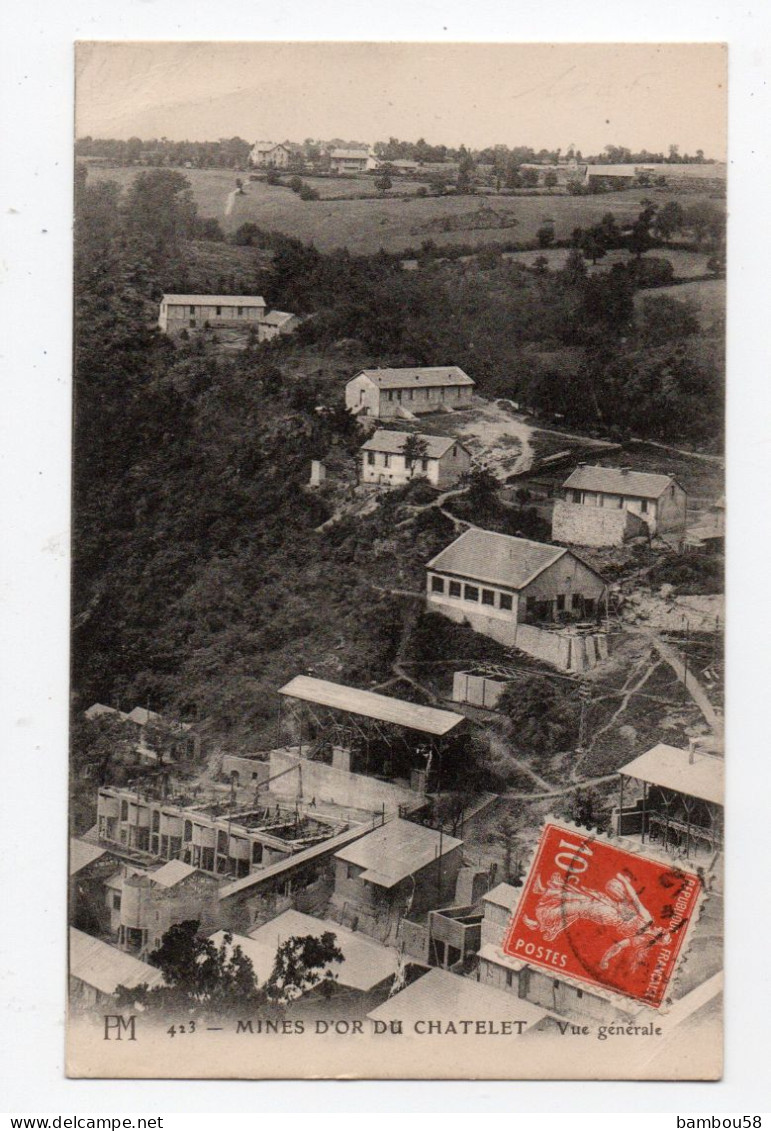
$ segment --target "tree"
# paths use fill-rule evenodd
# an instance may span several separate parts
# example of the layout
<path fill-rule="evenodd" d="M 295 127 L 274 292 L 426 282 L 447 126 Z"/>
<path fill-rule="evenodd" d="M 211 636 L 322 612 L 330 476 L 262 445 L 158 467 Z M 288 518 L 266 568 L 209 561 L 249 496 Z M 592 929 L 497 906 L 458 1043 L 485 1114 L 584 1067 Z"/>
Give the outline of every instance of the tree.
<path fill-rule="evenodd" d="M 534 676 L 527 680 L 508 685 L 499 701 L 498 708 L 508 719 L 511 725 L 510 734 L 512 740 L 519 749 L 543 756 L 570 749 L 578 739 L 579 707 L 574 694 L 564 688 L 560 681 L 543 676 Z"/>
<path fill-rule="evenodd" d="M 569 252 L 563 270 L 566 282 L 570 285 L 579 285 L 587 278 L 587 270 L 582 252 L 577 248 L 572 248 Z"/>
<path fill-rule="evenodd" d="M 608 812 L 606 799 L 597 788 L 589 787 L 576 789 L 558 806 L 557 815 L 565 817 L 580 827 L 602 832 L 606 831 L 608 824 Z"/>
<path fill-rule="evenodd" d="M 300 996 L 309 989 L 318 986 L 323 996 L 329 996 L 337 976 L 329 969 L 330 963 L 342 963 L 344 959 L 343 953 L 336 944 L 336 934 L 326 931 L 319 936 L 308 935 L 289 938 L 278 948 L 273 971 L 265 987 L 269 998 L 280 1003 L 286 1003 Z"/>
<path fill-rule="evenodd" d="M 654 245 L 650 230 L 657 210 L 655 205 L 648 201 L 643 201 L 643 206 L 633 226 L 628 245 L 630 251 L 638 260 Z"/>
<path fill-rule="evenodd" d="M 544 176 L 544 186 L 551 189 L 558 184 L 558 177 L 556 171 L 549 169 Z"/>
<path fill-rule="evenodd" d="M 684 221 L 684 212 L 678 201 L 668 201 L 657 213 L 654 222 L 654 230 L 659 237 L 668 242 L 673 234 L 682 229 Z"/>
<path fill-rule="evenodd" d="M 118 1007 L 134 1008 L 138 1005 L 151 1012 L 165 1016 L 198 1014 L 218 1016 L 236 1011 L 248 1013 L 268 1003 L 267 995 L 258 989 L 252 962 L 237 945 L 233 946 L 233 936 L 227 932 L 219 946 L 198 932 L 199 921 L 187 920 L 174 925 L 164 934 L 160 946 L 149 954 L 148 962 L 163 973 L 164 984 L 149 989 L 147 984 L 134 988 L 118 987 L 115 997 Z"/>
<path fill-rule="evenodd" d="M 582 232 L 579 245 L 581 250 L 585 256 L 591 260 L 594 266 L 598 259 L 605 257 L 606 252 L 604 232 L 601 225 L 594 225 L 593 227 Z"/>
<path fill-rule="evenodd" d="M 388 190 L 392 189 L 392 181 L 388 172 L 385 168 L 381 175 L 375 179 L 375 186 L 380 195 L 384 196 Z"/>
<path fill-rule="evenodd" d="M 681 340 L 698 333 L 700 326 L 698 316 L 692 303 L 678 300 L 668 295 L 657 295 L 643 299 L 642 307 L 642 332 L 646 342 L 655 346 L 670 341 Z"/>
<path fill-rule="evenodd" d="M 519 175 L 521 179 L 521 182 L 524 187 L 533 187 L 537 186 L 539 179 L 538 169 L 528 167 L 528 168 L 519 168 Z"/>
<path fill-rule="evenodd" d="M 411 478 L 414 473 L 415 465 L 426 458 L 428 453 L 428 443 L 426 439 L 418 434 L 413 433 L 408 436 L 403 445 L 402 453 Z"/>
<path fill-rule="evenodd" d="M 139 173 L 132 182 L 126 194 L 123 210 L 128 230 L 142 237 L 148 237 L 166 245 L 175 245 L 180 240 L 189 236 L 192 230 L 197 211 L 193 200 L 191 184 L 183 174 L 171 169 L 154 169 Z"/>
<path fill-rule="evenodd" d="M 543 249 L 551 247 L 555 241 L 555 233 L 554 226 L 545 222 L 537 231 L 536 235 L 538 241 L 539 247 Z"/>

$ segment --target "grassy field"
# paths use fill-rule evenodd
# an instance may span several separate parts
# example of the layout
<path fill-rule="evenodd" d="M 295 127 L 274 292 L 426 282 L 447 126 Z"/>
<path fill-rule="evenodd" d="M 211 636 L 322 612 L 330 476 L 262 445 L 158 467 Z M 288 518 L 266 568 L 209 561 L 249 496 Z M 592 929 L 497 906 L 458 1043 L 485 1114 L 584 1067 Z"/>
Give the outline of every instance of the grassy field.
<path fill-rule="evenodd" d="M 690 300 L 696 308 L 703 330 L 708 331 L 712 329 L 721 332 L 725 320 L 726 298 L 726 279 L 716 279 L 696 280 L 669 287 L 659 288 L 650 291 L 642 290 L 635 295 L 635 304 L 639 308 L 646 297 L 666 295 L 681 301 Z"/>
<path fill-rule="evenodd" d="M 557 238 L 567 238 L 576 226 L 589 226 L 611 210 L 620 224 L 638 215 L 641 200 L 648 190 L 634 189 L 612 194 L 586 197 L 554 196 L 503 197 L 489 196 L 402 199 L 398 198 L 302 201 L 288 189 L 246 180 L 245 194 L 234 198 L 231 210 L 227 214 L 228 199 L 235 186 L 236 173 L 226 170 L 181 170 L 191 183 L 200 216 L 217 218 L 228 232 L 249 220 L 268 230 L 285 232 L 326 251 L 343 246 L 356 253 L 375 253 L 380 247 L 395 253 L 429 238 L 442 247 L 462 243 L 477 245 L 508 239 L 524 244 L 535 239 L 537 231 L 546 217 L 553 219 Z M 94 179 L 112 179 L 125 186 L 137 174 L 134 168 L 91 168 L 88 176 Z M 339 181 L 324 180 L 325 192 L 350 190 L 371 191 L 371 178 Z M 503 219 L 501 227 L 478 227 L 480 209 L 491 208 Z M 397 181 L 393 191 L 408 191 L 409 182 Z M 441 224 L 446 221 L 455 230 L 441 231 Z"/>

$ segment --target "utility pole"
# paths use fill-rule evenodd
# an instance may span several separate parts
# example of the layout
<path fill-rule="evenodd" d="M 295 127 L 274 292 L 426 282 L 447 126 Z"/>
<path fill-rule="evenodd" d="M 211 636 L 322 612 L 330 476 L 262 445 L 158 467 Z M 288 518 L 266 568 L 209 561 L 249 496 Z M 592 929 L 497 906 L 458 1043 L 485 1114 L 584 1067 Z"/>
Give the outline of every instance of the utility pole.
<path fill-rule="evenodd" d="M 684 698 L 688 698 L 688 689 L 687 684 L 689 665 L 689 655 L 688 651 L 689 643 L 689 623 L 687 619 L 685 619 L 685 635 L 684 658 L 684 676 L 683 680 L 684 688 Z"/>
<path fill-rule="evenodd" d="M 587 706 L 591 699 L 591 690 L 586 684 L 582 682 L 579 689 L 579 696 L 580 710 L 578 743 L 576 753 L 583 753 L 585 750 L 586 732 L 586 718 Z"/>

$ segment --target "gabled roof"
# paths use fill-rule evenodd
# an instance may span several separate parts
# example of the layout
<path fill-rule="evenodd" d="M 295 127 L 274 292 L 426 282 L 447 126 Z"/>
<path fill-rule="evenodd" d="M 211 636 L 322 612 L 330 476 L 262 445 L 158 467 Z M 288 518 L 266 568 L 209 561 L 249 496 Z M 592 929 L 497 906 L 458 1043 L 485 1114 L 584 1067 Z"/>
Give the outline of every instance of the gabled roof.
<path fill-rule="evenodd" d="M 407 440 L 412 433 L 383 429 L 378 429 L 372 435 L 362 446 L 360 450 L 383 452 L 394 454 L 401 454 Z M 463 446 L 457 438 L 453 437 L 418 434 L 418 438 L 426 443 L 427 449 L 426 458 L 439 459 L 454 445 Z"/>
<path fill-rule="evenodd" d="M 280 326 L 297 316 L 293 313 L 274 310 L 267 314 L 266 314 L 262 321 L 264 324 Z"/>
<path fill-rule="evenodd" d="M 359 932 L 354 932 L 331 920 L 320 920 L 295 910 L 289 910 L 249 933 L 249 938 L 268 950 L 274 958 L 278 947 L 289 938 L 309 935 L 318 938 L 325 932 L 333 932 L 336 937 L 336 943 L 344 955 L 343 963 L 331 963 L 329 967 L 339 985 L 367 992 L 394 974 L 397 966 L 397 953 L 395 949 L 386 947 Z"/>
<path fill-rule="evenodd" d="M 124 721 L 128 716 L 123 712 L 113 707 L 102 704 L 97 702 L 91 705 L 84 713 L 85 717 L 90 720 L 105 716 L 115 716 Z"/>
<path fill-rule="evenodd" d="M 151 721 L 157 721 L 162 718 L 159 714 L 142 707 L 137 706 L 127 715 L 127 719 L 135 723 L 140 726 L 144 726 Z"/>
<path fill-rule="evenodd" d="M 163 976 L 160 970 L 104 942 L 74 928 L 69 929 L 69 971 L 71 976 L 106 994 L 113 994 L 120 984 L 130 988 L 146 983 L 151 987 L 163 983 Z"/>
<path fill-rule="evenodd" d="M 665 474 L 638 472 L 616 468 L 581 465 L 564 482 L 563 487 L 596 491 L 617 495 L 656 499 L 673 483 L 678 483 L 673 477 Z"/>
<path fill-rule="evenodd" d="M 150 879 L 155 883 L 165 888 L 172 888 L 195 873 L 197 869 L 191 865 L 180 860 L 171 860 L 155 871 L 150 873 Z"/>
<path fill-rule="evenodd" d="M 663 744 L 658 744 L 618 770 L 619 774 L 666 788 L 688 796 L 694 797 L 720 805 L 724 804 L 724 763 L 722 758 L 697 752 L 693 752 Z"/>
<path fill-rule="evenodd" d="M 304 675 L 295 677 L 279 690 L 279 694 L 384 722 L 439 736 L 444 735 L 465 721 L 464 716 L 445 710 L 429 707 L 363 690 Z"/>
<path fill-rule="evenodd" d="M 76 838 L 71 838 L 69 854 L 69 875 L 74 875 L 94 862 L 107 855 L 107 850 L 101 847 Z"/>
<path fill-rule="evenodd" d="M 435 967 L 368 1014 L 369 1018 L 383 1021 L 398 1019 L 408 1023 L 429 1018 L 440 1018 L 454 1022 L 462 1035 L 461 1021 L 471 1022 L 493 1018 L 497 1021 L 523 1021 L 527 1023 L 523 1032 L 549 1015 L 545 1009 L 513 994 L 439 968 Z M 512 1035 L 517 1036 L 516 1028 Z"/>
<path fill-rule="evenodd" d="M 522 892 L 522 888 L 517 888 L 507 883 L 503 882 L 497 885 L 482 897 L 484 902 L 488 902 L 512 912 L 516 905 Z"/>
<path fill-rule="evenodd" d="M 428 569 L 516 590 L 522 589 L 549 566 L 571 551 L 561 548 L 473 527 L 467 530 L 426 565 Z"/>
<path fill-rule="evenodd" d="M 432 829 L 399 818 L 391 821 L 336 853 L 335 858 L 365 869 L 357 878 L 388 889 L 461 845 L 462 841 Z"/>
<path fill-rule="evenodd" d="M 266 307 L 266 302 L 262 296 L 199 294 L 186 294 L 164 293 L 162 301 L 173 304 L 206 305 L 247 306 L 257 306 Z"/>
<path fill-rule="evenodd" d="M 348 149 L 333 149 L 329 156 L 334 159 L 368 159 L 370 155 L 368 150 Z"/>
<path fill-rule="evenodd" d="M 446 366 L 444 367 L 422 367 L 369 369 L 361 370 L 353 379 L 364 375 L 380 388 L 403 388 L 474 386 L 475 382 L 458 366 Z"/>

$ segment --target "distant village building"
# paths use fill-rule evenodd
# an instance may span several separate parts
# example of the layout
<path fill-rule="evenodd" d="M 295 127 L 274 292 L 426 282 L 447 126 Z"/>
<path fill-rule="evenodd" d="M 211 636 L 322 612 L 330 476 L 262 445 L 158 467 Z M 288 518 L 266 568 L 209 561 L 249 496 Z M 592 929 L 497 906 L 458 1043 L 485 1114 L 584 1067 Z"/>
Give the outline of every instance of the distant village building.
<path fill-rule="evenodd" d="M 345 399 L 346 406 L 353 414 L 376 418 L 396 418 L 409 419 L 420 414 L 467 407 L 471 404 L 475 382 L 457 366 L 419 368 L 389 368 L 362 370 L 346 384 Z"/>
<path fill-rule="evenodd" d="M 689 185 L 704 189 L 713 186 L 725 186 L 728 166 L 724 163 L 675 163 L 651 162 L 646 163 L 612 164 L 589 164 L 585 166 L 584 183 L 590 187 L 595 186 L 604 182 L 613 187 L 628 187 L 638 183 L 655 183 L 661 180 L 678 186 Z"/>
<path fill-rule="evenodd" d="M 270 141 L 259 141 L 254 144 L 249 155 L 249 163 L 255 167 L 262 168 L 286 168 L 291 162 L 291 150 L 286 146 L 280 143 L 276 144 Z"/>
<path fill-rule="evenodd" d="M 436 487 L 450 487 L 471 467 L 471 455 L 459 440 L 453 437 L 418 434 L 379 429 L 361 447 L 361 482 L 387 486 L 400 486 L 414 478 L 423 477 Z M 408 460 L 405 448 L 412 434 L 422 443 L 422 454 L 412 461 Z"/>
<path fill-rule="evenodd" d="M 134 756 L 145 764 L 195 759 L 201 754 L 201 738 L 190 723 L 167 719 L 158 713 L 137 705 L 129 714 L 100 703 L 94 703 L 84 713 L 84 717 L 92 722 L 101 719 L 111 719 L 123 724 Z"/>
<path fill-rule="evenodd" d="M 71 927 L 69 933 L 69 978 L 70 1000 L 75 1008 L 88 1009 L 109 1004 L 119 986 L 133 988 L 145 984 L 150 988 L 163 984 L 164 979 L 160 970 L 90 935 Z"/>
<path fill-rule="evenodd" d="M 280 335 L 285 335 L 291 333 L 301 321 L 295 313 L 274 310 L 264 315 L 258 326 L 258 341 L 263 342 L 272 340 Z"/>
<path fill-rule="evenodd" d="M 674 477 L 668 475 L 633 471 L 629 469 L 581 465 L 563 483 L 564 498 L 555 502 L 552 521 L 552 536 L 555 541 L 594 546 L 619 545 L 628 538 L 644 533 L 680 544 L 685 536 L 687 501 L 686 492 Z"/>
<path fill-rule="evenodd" d="M 471 527 L 427 564 L 427 608 L 460 623 L 467 621 L 475 630 L 503 643 L 529 651 L 534 642 L 533 626 L 547 624 L 553 627 L 570 619 L 594 619 L 598 617 L 606 591 L 605 582 L 599 574 L 569 549 Z M 539 638 L 547 650 L 553 649 L 556 666 L 565 666 L 558 661 L 560 637 L 549 632 L 550 639 Z"/>
<path fill-rule="evenodd" d="M 164 333 L 178 333 L 184 329 L 216 328 L 247 329 L 251 326 L 256 327 L 264 318 L 266 311 L 266 301 L 260 296 L 209 295 L 193 294 L 164 294 L 160 306 L 158 325 Z"/>
<path fill-rule="evenodd" d="M 332 150 L 329 156 L 331 171 L 335 173 L 361 173 L 377 167 L 377 162 L 366 149 L 343 149 L 339 148 Z"/>
<path fill-rule="evenodd" d="M 400 918 L 408 913 L 413 917 L 432 908 L 447 906 L 454 901 L 457 878 L 462 866 L 462 841 L 419 824 L 398 818 L 390 821 L 335 854 L 335 883 L 332 902 L 344 922 L 384 942 L 395 939 Z"/>
<path fill-rule="evenodd" d="M 616 834 L 660 846 L 674 855 L 694 859 L 710 857 L 723 849 L 724 761 L 721 756 L 694 748 L 683 749 L 660 743 L 619 769 L 619 803 L 613 817 Z"/>

